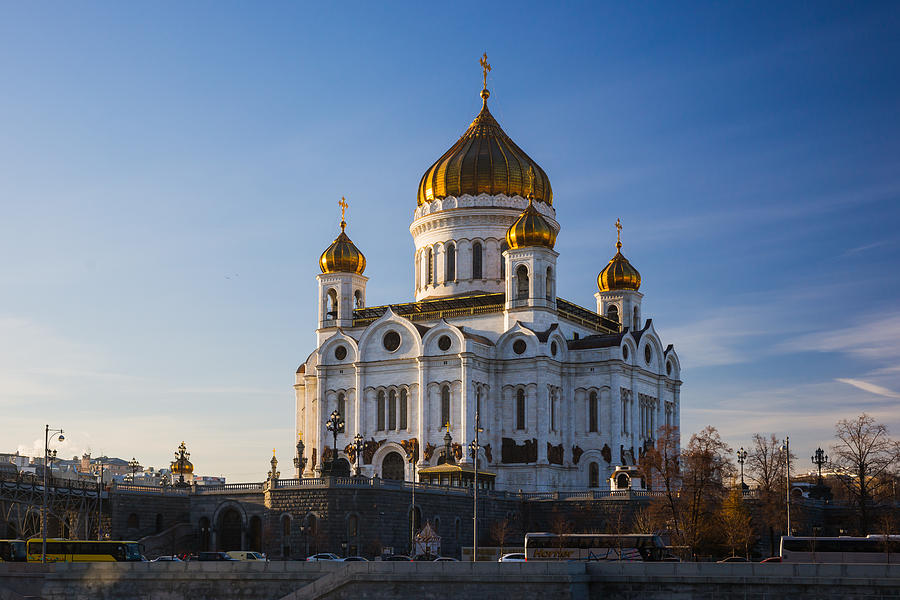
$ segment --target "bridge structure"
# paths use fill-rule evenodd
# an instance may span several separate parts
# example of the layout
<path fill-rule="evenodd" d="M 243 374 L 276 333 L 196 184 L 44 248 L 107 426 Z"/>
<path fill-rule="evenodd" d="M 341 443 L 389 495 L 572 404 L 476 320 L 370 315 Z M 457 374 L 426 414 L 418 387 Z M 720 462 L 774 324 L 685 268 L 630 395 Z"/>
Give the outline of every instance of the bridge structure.
<path fill-rule="evenodd" d="M 104 530 L 109 532 L 110 520 L 108 497 L 110 493 L 95 482 L 64 479 L 48 475 L 47 496 L 47 537 L 94 539 Z M 7 539 L 14 538 L 25 539 L 41 535 L 42 509 L 44 501 L 44 477 L 26 473 L 0 473 L 0 535 Z"/>

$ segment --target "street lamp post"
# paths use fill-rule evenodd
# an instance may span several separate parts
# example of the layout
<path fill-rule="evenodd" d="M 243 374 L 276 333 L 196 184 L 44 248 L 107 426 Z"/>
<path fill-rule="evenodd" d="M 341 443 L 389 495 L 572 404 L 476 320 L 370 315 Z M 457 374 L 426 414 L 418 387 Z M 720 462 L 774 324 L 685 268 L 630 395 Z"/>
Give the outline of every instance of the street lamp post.
<path fill-rule="evenodd" d="M 50 429 L 49 424 L 45 426 L 44 464 L 43 467 L 43 496 L 41 525 L 42 533 L 42 549 L 41 562 L 46 563 L 46 552 L 47 534 L 46 527 L 48 507 L 48 470 L 47 466 L 49 461 L 49 444 L 51 437 L 57 439 L 61 442 L 65 440 L 62 429 Z"/>
<path fill-rule="evenodd" d="M 364 446 L 364 441 L 363 436 L 359 433 L 357 433 L 354 438 L 354 446 L 356 462 L 356 476 L 359 477 L 361 472 L 360 469 L 360 464 L 361 456 Z"/>
<path fill-rule="evenodd" d="M 469 449 L 474 458 L 473 499 L 473 562 L 477 561 L 478 540 L 477 535 L 478 530 L 477 515 L 478 479 L 478 452 L 480 448 L 479 439 L 479 433 L 481 429 L 479 426 L 479 415 L 476 409 L 475 420 L 475 438 L 470 444 Z"/>
<path fill-rule="evenodd" d="M 412 465 L 412 506 L 410 516 L 410 538 L 411 550 L 410 554 L 414 559 L 415 545 L 416 511 L 415 494 L 417 483 L 417 469 L 416 469 L 418 457 L 417 455 L 418 447 L 414 447 L 409 457 L 409 461 Z"/>
<path fill-rule="evenodd" d="M 744 464 L 748 454 L 742 446 L 737 452 L 737 460 L 740 465 L 741 481 L 741 489 L 742 493 L 747 487 L 744 481 Z"/>
<path fill-rule="evenodd" d="M 102 541 L 102 497 L 103 481 L 104 465 L 101 459 L 98 459 L 99 468 L 98 491 L 98 497 L 97 495 L 98 503 L 98 541 Z"/>
<path fill-rule="evenodd" d="M 786 505 L 787 527 L 787 535 L 791 536 L 790 507 L 790 460 L 789 437 L 787 435 L 780 449 L 785 453 L 786 477 Z"/>
<path fill-rule="evenodd" d="M 818 471 L 817 484 L 818 486 L 822 486 L 822 466 L 828 462 L 828 457 L 825 453 L 824 450 L 819 447 L 811 458 L 813 464 L 817 466 Z"/>
<path fill-rule="evenodd" d="M 133 484 L 135 483 L 136 471 L 141 467 L 139 463 L 134 456 L 130 462 L 129 460 L 128 466 L 132 472 L 132 476 L 131 483 Z"/>
<path fill-rule="evenodd" d="M 190 456 L 190 452 L 187 452 L 185 443 L 183 440 L 175 453 L 176 462 L 179 472 L 179 480 L 177 484 L 178 487 L 186 487 L 187 485 L 184 480 L 184 473 L 186 465 Z"/>
<path fill-rule="evenodd" d="M 345 428 L 345 423 L 340 413 L 336 410 L 334 410 L 326 422 L 326 429 L 331 432 L 333 436 L 333 448 L 330 463 L 327 468 L 330 475 L 333 473 L 333 469 L 337 458 L 337 437 L 339 433 L 343 433 Z"/>

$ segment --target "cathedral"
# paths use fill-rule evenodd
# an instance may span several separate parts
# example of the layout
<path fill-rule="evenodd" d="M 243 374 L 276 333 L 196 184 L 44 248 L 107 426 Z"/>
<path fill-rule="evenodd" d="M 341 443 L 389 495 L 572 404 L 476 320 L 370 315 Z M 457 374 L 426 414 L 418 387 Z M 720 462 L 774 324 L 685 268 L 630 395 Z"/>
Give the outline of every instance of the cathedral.
<path fill-rule="evenodd" d="M 414 301 L 372 307 L 366 304 L 366 258 L 348 236 L 343 199 L 340 232 L 319 260 L 317 348 L 295 371 L 296 428 L 306 459 L 298 461 L 297 477 L 317 477 L 324 472 L 399 480 L 470 486 L 476 472 L 479 487 L 516 491 L 607 489 L 616 466 L 635 465 L 662 425 L 680 425 L 680 363 L 672 345 L 664 346 L 650 319 L 641 314 L 640 274 L 621 252 L 621 224 L 616 220 L 615 254 L 597 275 L 596 312 L 559 296 L 556 281 L 558 253 L 554 249 L 559 230 L 549 175 L 506 134 L 489 111 L 486 56 L 481 110 L 461 138 L 422 174 L 409 230 L 414 241 Z"/>

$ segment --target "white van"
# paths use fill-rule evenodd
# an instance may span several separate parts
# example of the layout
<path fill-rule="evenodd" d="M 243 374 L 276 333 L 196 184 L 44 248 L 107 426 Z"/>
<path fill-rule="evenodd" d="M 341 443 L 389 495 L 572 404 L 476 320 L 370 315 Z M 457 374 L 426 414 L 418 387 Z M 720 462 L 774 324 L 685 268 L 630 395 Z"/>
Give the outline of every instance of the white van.
<path fill-rule="evenodd" d="M 248 551 L 230 551 L 226 553 L 231 559 L 242 561 L 262 560 L 266 560 L 265 555 L 258 552 Z"/>

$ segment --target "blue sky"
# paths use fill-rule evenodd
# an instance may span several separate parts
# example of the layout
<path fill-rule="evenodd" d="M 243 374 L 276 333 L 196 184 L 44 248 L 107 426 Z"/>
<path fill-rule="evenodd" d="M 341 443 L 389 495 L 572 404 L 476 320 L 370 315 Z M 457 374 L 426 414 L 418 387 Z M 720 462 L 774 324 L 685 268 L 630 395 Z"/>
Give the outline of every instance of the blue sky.
<path fill-rule="evenodd" d="M 408 232 L 420 176 L 460 135 L 480 107 L 480 53 L 488 51 L 492 111 L 509 134 L 550 174 L 561 231 L 558 239 L 560 296 L 592 307 L 596 275 L 614 253 L 614 221 L 622 218 L 624 251 L 643 274 L 644 312 L 684 361 L 683 433 L 714 424 L 734 447 L 748 444 L 752 432 L 790 434 L 803 467 L 816 446 L 830 444 L 835 421 L 868 411 L 900 433 L 900 315 L 898 296 L 900 165 L 900 7 L 896 3 L 642 4 L 459 3 L 452 5 L 193 2 L 0 4 L 0 413 L 0 451 L 38 448 L 44 422 L 67 430 L 64 455 L 90 450 L 161 465 L 184 438 L 199 472 L 243 481 L 262 479 L 274 446 L 287 474 L 293 436 L 293 371 L 314 347 L 316 258 L 336 235 L 339 197 L 349 199 L 349 234 L 368 257 L 369 305 L 411 300 L 413 242 Z"/>

